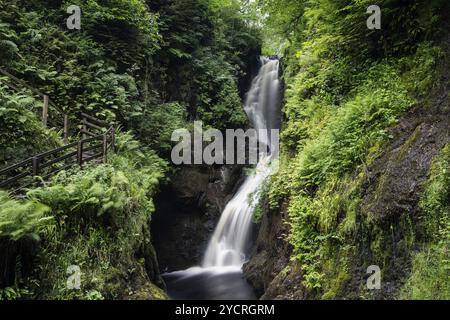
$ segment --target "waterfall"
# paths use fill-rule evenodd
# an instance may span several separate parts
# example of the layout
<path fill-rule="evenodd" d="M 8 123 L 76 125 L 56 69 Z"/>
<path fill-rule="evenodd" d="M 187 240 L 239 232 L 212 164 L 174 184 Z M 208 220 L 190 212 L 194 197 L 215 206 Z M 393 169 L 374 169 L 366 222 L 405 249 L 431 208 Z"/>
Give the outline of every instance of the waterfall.
<path fill-rule="evenodd" d="M 272 141 L 271 130 L 280 128 L 280 98 L 279 61 L 261 56 L 261 67 L 259 73 L 253 80 L 247 96 L 244 108 L 252 125 L 259 133 L 258 138 L 264 145 L 268 146 L 267 150 L 262 150 L 254 175 L 248 176 L 233 198 L 228 203 L 223 211 L 218 224 L 208 245 L 202 264 L 202 268 L 219 267 L 241 267 L 246 259 L 246 254 L 255 206 L 259 199 L 260 187 L 271 171 L 269 163 L 278 151 Z"/>
<path fill-rule="evenodd" d="M 242 266 L 247 258 L 246 254 L 249 244 L 254 209 L 260 195 L 261 186 L 266 178 L 272 173 L 271 161 L 278 155 L 278 136 L 272 136 L 271 129 L 280 129 L 280 108 L 281 92 L 279 76 L 279 61 L 261 56 L 261 67 L 259 73 L 253 80 L 245 102 L 244 108 L 253 127 L 258 133 L 260 156 L 254 174 L 248 176 L 232 199 L 227 204 L 221 215 L 219 222 L 210 240 L 201 265 L 178 271 L 163 274 L 169 295 L 175 299 L 256 299 L 253 290 L 242 276 Z"/>

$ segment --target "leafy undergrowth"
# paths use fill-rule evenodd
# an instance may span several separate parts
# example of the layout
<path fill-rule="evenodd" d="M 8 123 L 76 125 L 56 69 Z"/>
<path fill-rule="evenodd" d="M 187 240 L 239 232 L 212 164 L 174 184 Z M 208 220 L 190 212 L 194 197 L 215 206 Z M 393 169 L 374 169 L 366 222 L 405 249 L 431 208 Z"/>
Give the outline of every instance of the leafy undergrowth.
<path fill-rule="evenodd" d="M 308 84 L 298 80 L 305 76 L 301 73 L 293 80 L 294 84 L 287 91 L 286 113 L 288 117 L 287 127 L 283 134 L 285 152 L 282 161 L 281 173 L 272 182 L 269 192 L 269 198 L 272 206 L 277 206 L 285 197 L 290 199 L 289 211 L 292 230 L 290 240 L 294 247 L 294 259 L 299 262 L 304 273 L 304 286 L 323 292 L 323 298 L 331 298 L 338 294 L 337 289 L 349 277 L 348 262 L 355 250 L 356 243 L 354 239 L 357 232 L 357 208 L 361 200 L 361 188 L 366 169 L 379 156 L 384 146 L 391 138 L 386 129 L 397 123 L 398 117 L 415 103 L 408 74 L 403 72 L 404 65 L 413 66 L 412 72 L 418 72 L 425 76 L 431 69 L 424 69 L 421 61 L 426 60 L 430 68 L 438 49 L 425 44 L 418 49 L 415 55 L 401 61 L 386 60 L 372 66 L 346 100 L 338 105 L 327 105 L 327 97 L 315 96 L 309 99 L 303 99 L 301 93 Z M 286 146 L 293 146 L 297 153 L 293 156 Z M 370 218 L 366 223 L 370 224 Z"/>
<path fill-rule="evenodd" d="M 107 164 L 93 165 L 81 171 L 61 172 L 46 185 L 28 192 L 25 200 L 7 200 L 2 207 L 2 214 L 18 210 L 24 214 L 14 215 L 13 221 L 2 219 L 0 230 L 0 237 L 4 240 L 20 240 L 31 233 L 36 234 L 40 245 L 33 272 L 23 279 L 15 279 L 16 285 L 3 290 L 3 296 L 15 297 L 13 292 L 27 292 L 24 297 L 36 297 L 48 299 L 86 299 L 125 298 L 130 295 L 148 299 L 166 297 L 163 292 L 150 283 L 159 279 L 152 279 L 158 270 L 152 270 L 154 258 L 150 240 L 149 223 L 154 208 L 152 198 L 166 169 L 166 164 L 152 152 L 143 148 L 128 134 L 121 134 L 118 138 L 119 153 L 111 157 Z M 66 272 L 70 266 L 77 266 L 81 272 L 81 286 L 79 290 L 75 290 L 66 284 L 70 275 Z M 9 210 L 3 210 L 5 205 Z"/>
<path fill-rule="evenodd" d="M 247 123 L 240 99 L 247 87 L 260 50 L 261 41 L 259 29 L 241 9 L 239 0 L 221 1 L 192 0 L 156 1 L 58 1 L 54 2 L 11 0 L 0 0 L 0 63 L 3 69 L 48 95 L 59 108 L 69 115 L 71 137 L 78 134 L 79 112 L 84 112 L 131 131 L 141 144 L 129 141 L 136 148 L 132 151 L 121 150 L 104 165 L 86 167 L 83 171 L 63 172 L 42 188 L 29 191 L 25 199 L 14 200 L 1 193 L 0 222 L 0 251 L 7 247 L 8 253 L 0 258 L 0 289 L 1 298 L 39 297 L 48 298 L 78 298 L 83 299 L 128 297 L 165 296 L 145 280 L 145 274 L 157 284 L 157 263 L 150 258 L 155 256 L 151 247 L 148 223 L 153 207 L 152 196 L 167 167 L 151 151 L 143 149 L 142 145 L 148 146 L 161 157 L 168 157 L 173 143 L 170 138 L 173 130 L 189 126 L 191 120 L 203 120 L 207 126 L 214 126 L 220 129 L 233 128 Z M 31 93 L 14 94 L 2 83 L 9 83 L 2 76 L 0 90 L 0 167 L 61 145 L 61 133 L 45 129 L 34 112 L 41 110 L 41 103 L 30 97 Z M 82 10 L 82 29 L 69 31 L 66 26 L 68 6 L 79 4 Z M 67 268 L 78 264 L 82 273 L 82 290 L 66 290 Z M 20 250 L 30 237 L 40 249 L 36 261 Z M 37 263 L 39 267 L 31 274 L 28 267 Z M 21 213 L 14 217 L 13 210 Z M 53 124 L 59 129 L 63 124 Z"/>
<path fill-rule="evenodd" d="M 403 238 L 397 245 L 400 252 L 408 252 L 416 245 L 410 217 L 405 213 L 397 222 L 380 221 L 369 212 L 361 212 L 361 205 L 368 169 L 383 153 L 393 138 L 388 130 L 398 123 L 400 117 L 417 104 L 433 85 L 436 62 L 441 56 L 441 47 L 429 41 L 412 42 L 408 48 L 400 46 L 398 39 L 383 39 L 378 42 L 392 41 L 391 45 L 384 53 L 377 52 L 375 41 L 352 27 L 353 18 L 357 21 L 355 4 L 338 11 L 332 11 L 339 5 L 329 1 L 324 1 L 319 4 L 308 2 L 302 6 L 302 27 L 288 49 L 285 61 L 285 75 L 286 89 L 284 110 L 286 119 L 282 134 L 282 151 L 280 173 L 272 178 L 267 194 L 271 208 L 275 209 L 287 202 L 291 229 L 289 240 L 293 246 L 292 261 L 300 267 L 303 287 L 307 289 L 309 298 L 372 298 L 365 286 L 366 263 L 379 265 L 383 271 L 392 266 L 393 256 L 389 242 L 395 232 L 401 231 Z M 439 267 L 433 264 L 427 281 L 429 288 L 425 292 L 441 290 L 440 285 L 434 285 L 433 281 L 447 269 L 448 261 L 442 258 L 443 252 L 436 249 L 419 253 L 414 260 L 413 273 L 410 286 L 419 286 L 418 279 L 432 253 L 440 257 Z M 348 286 L 354 277 L 361 277 L 357 285 Z M 350 43 L 361 47 L 361 51 L 351 49 Z M 393 288 L 388 294 L 392 297 L 398 294 Z M 366 255 L 370 255 L 370 261 L 363 260 Z M 347 18 L 335 17 L 345 13 Z M 277 13 L 282 14 L 283 10 L 280 6 Z"/>
<path fill-rule="evenodd" d="M 155 1 L 136 0 L 130 1 L 57 1 L 52 3 L 15 0 L 0 0 L 0 62 L 2 68 L 48 95 L 57 106 L 70 116 L 72 132 L 80 121 L 78 114 L 82 112 L 122 125 L 127 130 L 132 130 L 140 141 L 150 146 L 161 156 L 166 156 L 171 147 L 170 135 L 174 128 L 186 127 L 185 121 L 198 119 L 219 129 L 232 128 L 247 122 L 239 99 L 246 89 L 252 66 L 256 63 L 261 41 L 258 29 L 247 21 L 248 17 L 241 11 L 237 0 L 225 1 L 195 0 Z M 67 8 L 73 4 L 82 7 L 83 27 L 75 32 L 66 28 Z M 0 142 L 6 141 L 13 134 L 36 132 L 36 137 L 29 141 L 36 142 L 39 136 L 32 123 L 26 123 L 26 127 L 0 127 L 8 130 L 9 136 L 0 131 Z M 20 145 L 9 143 L 0 143 L 1 147 L 5 146 L 8 155 L 15 153 L 18 159 L 32 154 L 23 152 Z M 0 167 L 3 154 L 0 148 Z M 19 114 L 22 120 L 27 114 Z M 40 144 L 48 146 L 43 139 Z"/>
<path fill-rule="evenodd" d="M 45 128 L 41 121 L 33 111 L 37 111 L 40 106 L 38 101 L 29 95 L 16 93 L 10 93 L 5 86 L 0 85 L 0 167 L 22 160 L 36 153 L 42 152 L 62 145 L 61 135 L 54 130 Z"/>
<path fill-rule="evenodd" d="M 450 165 L 450 145 L 446 145 L 439 155 L 435 157 L 431 169 L 420 204 L 421 207 L 425 213 L 425 228 L 427 232 L 428 241 L 424 244 L 422 249 L 414 255 L 413 260 L 411 276 L 407 281 L 401 292 L 401 297 L 405 299 L 441 299 L 446 300 L 450 299 L 450 196 L 450 175 L 449 171 Z"/>
<path fill-rule="evenodd" d="M 37 234 L 43 232 L 47 226 L 51 224 L 52 218 L 48 216 L 50 208 L 38 202 L 31 201 L 23 202 L 11 199 L 7 193 L 3 191 L 0 191 L 0 237 L 7 237 L 13 240 L 17 240 L 28 234 Z"/>

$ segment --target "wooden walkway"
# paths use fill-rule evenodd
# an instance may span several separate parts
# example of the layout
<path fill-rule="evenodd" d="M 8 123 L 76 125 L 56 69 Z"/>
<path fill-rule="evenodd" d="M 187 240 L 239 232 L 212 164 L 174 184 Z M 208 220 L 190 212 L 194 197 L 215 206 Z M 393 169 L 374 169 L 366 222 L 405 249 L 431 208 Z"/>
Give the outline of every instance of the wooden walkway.
<path fill-rule="evenodd" d="M 95 160 L 99 161 L 106 162 L 108 157 L 109 152 L 115 152 L 115 127 L 104 121 L 98 119 L 85 113 L 80 113 L 81 121 L 81 139 L 72 143 L 68 143 L 69 126 L 68 115 L 64 113 L 51 102 L 48 96 L 31 87 L 23 81 L 13 76 L 6 71 L 0 68 L 0 73 L 11 79 L 15 84 L 5 84 L 14 90 L 19 91 L 19 85 L 28 89 L 43 98 L 42 120 L 45 127 L 46 126 L 49 112 L 49 105 L 54 107 L 56 113 L 63 114 L 64 124 L 64 146 L 38 154 L 32 156 L 13 165 L 0 169 L 0 189 L 8 189 L 13 194 L 17 194 L 29 187 L 37 185 L 41 182 L 47 180 L 52 176 L 61 171 L 69 169 L 75 166 L 82 168 L 85 163 Z"/>

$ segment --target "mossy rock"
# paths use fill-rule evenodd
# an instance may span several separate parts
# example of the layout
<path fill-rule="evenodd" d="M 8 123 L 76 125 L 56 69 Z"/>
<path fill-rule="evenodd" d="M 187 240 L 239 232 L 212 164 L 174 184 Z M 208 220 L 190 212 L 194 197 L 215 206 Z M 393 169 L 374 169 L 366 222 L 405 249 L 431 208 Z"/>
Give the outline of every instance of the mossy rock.
<path fill-rule="evenodd" d="M 130 292 L 128 296 L 125 297 L 126 300 L 168 300 L 169 298 L 166 292 L 163 291 L 163 290 L 152 283 L 151 282 L 147 282 L 147 283 L 136 291 Z"/>

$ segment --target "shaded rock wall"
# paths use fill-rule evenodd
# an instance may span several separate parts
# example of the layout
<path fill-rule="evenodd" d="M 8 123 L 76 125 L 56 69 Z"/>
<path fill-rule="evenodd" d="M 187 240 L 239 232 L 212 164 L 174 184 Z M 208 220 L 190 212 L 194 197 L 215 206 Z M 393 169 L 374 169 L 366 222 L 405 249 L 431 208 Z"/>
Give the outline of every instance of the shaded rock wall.
<path fill-rule="evenodd" d="M 157 254 L 160 268 L 162 272 L 186 269 L 192 266 L 200 264 L 210 237 L 226 204 L 230 199 L 242 181 L 242 167 L 232 166 L 209 167 L 205 166 L 185 166 L 180 168 L 171 179 L 170 184 L 164 187 L 155 201 L 156 211 L 152 218 L 152 231 L 153 241 Z"/>
<path fill-rule="evenodd" d="M 337 289 L 335 298 L 342 299 L 396 299 L 411 271 L 412 255 L 427 240 L 422 225 L 425 217 L 419 203 L 430 169 L 432 160 L 450 140 L 450 75 L 446 67 L 449 61 L 442 61 L 440 68 L 441 77 L 434 88 L 418 105 L 403 116 L 396 125 L 389 129 L 389 134 L 393 136 L 392 142 L 386 145 L 382 154 L 366 171 L 361 192 L 361 202 L 357 212 L 358 237 L 336 246 L 347 244 L 355 247 L 349 256 L 349 276 Z M 254 286 L 262 299 L 302 299 L 321 298 L 320 293 L 305 288 L 302 284 L 302 271 L 300 266 L 293 261 L 289 262 L 289 247 L 285 240 L 281 240 L 280 235 L 288 231 L 281 221 L 288 219 L 285 204 L 279 213 L 265 211 L 259 232 L 257 246 L 251 259 L 244 269 L 245 275 Z M 380 290 L 366 290 L 367 266 L 379 263 L 382 269 L 382 285 Z"/>
<path fill-rule="evenodd" d="M 286 207 L 280 212 L 268 211 L 267 206 L 264 206 L 265 213 L 262 218 L 259 228 L 256 241 L 250 261 L 244 265 L 244 275 L 254 288 L 258 297 L 262 296 L 278 273 L 282 271 L 289 261 L 291 251 L 291 247 L 286 238 L 289 233 L 289 226 L 286 222 L 287 218 Z"/>

